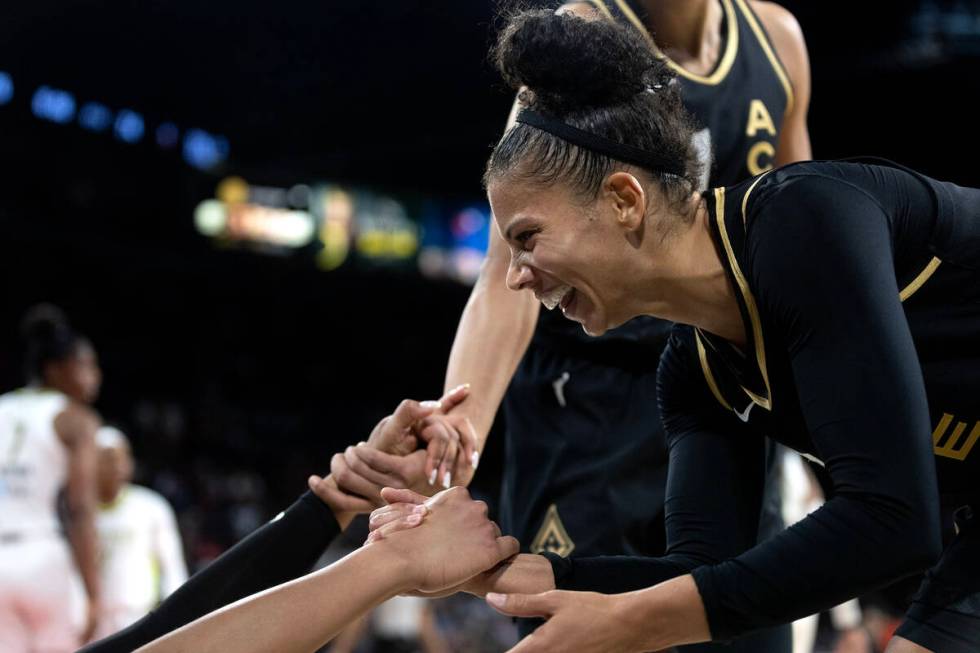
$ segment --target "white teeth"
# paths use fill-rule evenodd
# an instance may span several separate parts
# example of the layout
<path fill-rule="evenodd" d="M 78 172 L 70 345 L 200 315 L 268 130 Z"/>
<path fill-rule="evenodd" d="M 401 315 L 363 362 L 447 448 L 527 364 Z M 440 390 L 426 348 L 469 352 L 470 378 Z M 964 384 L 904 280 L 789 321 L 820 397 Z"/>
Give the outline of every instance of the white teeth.
<path fill-rule="evenodd" d="M 570 287 L 566 293 L 562 297 L 559 304 L 563 313 L 564 314 L 571 300 L 569 298 L 575 289 Z"/>
<path fill-rule="evenodd" d="M 558 306 L 565 295 L 572 291 L 572 287 L 568 286 L 558 286 L 547 293 L 538 297 L 539 300 L 548 310 L 552 310 Z"/>

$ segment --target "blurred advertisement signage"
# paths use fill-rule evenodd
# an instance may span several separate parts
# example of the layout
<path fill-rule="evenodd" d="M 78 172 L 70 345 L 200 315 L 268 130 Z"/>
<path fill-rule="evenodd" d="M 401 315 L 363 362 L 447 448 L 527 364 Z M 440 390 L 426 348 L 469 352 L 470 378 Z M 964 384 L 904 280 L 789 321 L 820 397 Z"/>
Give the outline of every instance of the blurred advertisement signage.
<path fill-rule="evenodd" d="M 202 201 L 195 209 L 194 221 L 197 231 L 223 247 L 237 246 L 272 255 L 309 257 L 314 265 L 327 271 L 348 267 L 419 271 L 429 277 L 454 279 L 468 284 L 475 280 L 485 253 L 490 225 L 489 210 L 485 203 L 462 204 L 384 193 L 373 189 L 348 187 L 330 183 L 302 184 L 284 188 L 251 184 L 239 177 L 228 177 L 218 184 L 214 198 Z"/>

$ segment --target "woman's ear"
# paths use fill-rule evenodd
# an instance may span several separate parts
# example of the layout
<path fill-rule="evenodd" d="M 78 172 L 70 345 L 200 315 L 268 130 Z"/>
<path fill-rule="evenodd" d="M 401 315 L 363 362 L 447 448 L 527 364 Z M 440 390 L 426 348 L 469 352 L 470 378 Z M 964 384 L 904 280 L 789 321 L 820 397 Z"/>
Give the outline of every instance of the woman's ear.
<path fill-rule="evenodd" d="M 643 237 L 647 200 L 646 193 L 638 178 L 628 172 L 618 171 L 609 175 L 603 183 L 602 195 L 611 204 L 618 224 L 623 231 L 625 236 L 633 247 L 638 247 Z"/>

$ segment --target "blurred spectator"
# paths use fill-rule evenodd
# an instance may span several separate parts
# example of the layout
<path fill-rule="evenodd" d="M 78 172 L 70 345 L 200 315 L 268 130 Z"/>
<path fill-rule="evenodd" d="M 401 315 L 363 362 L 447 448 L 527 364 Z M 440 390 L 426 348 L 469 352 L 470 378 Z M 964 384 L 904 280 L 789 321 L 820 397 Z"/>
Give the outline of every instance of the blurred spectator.
<path fill-rule="evenodd" d="M 132 484 L 133 462 L 129 441 L 117 428 L 103 427 L 98 432 L 97 482 L 100 505 L 97 526 L 102 549 L 101 572 L 104 596 L 103 613 L 99 623 L 98 637 L 108 636 L 139 619 L 187 579 L 187 572 L 176 522 L 172 508 L 162 496 L 153 490 Z"/>

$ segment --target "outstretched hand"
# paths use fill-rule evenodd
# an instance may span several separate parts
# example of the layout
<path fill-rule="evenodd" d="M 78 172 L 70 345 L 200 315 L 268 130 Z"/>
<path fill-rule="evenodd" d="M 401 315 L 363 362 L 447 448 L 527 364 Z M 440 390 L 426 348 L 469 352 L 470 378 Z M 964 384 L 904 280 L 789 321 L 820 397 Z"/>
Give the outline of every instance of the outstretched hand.
<path fill-rule="evenodd" d="M 548 620 L 507 653 L 628 653 L 646 650 L 630 640 L 631 625 L 624 617 L 623 610 L 618 604 L 619 596 L 594 593 L 553 590 L 538 594 L 486 594 L 486 602 L 505 615 L 520 617 L 536 617 Z"/>
<path fill-rule="evenodd" d="M 374 512 L 372 516 L 372 529 L 367 543 L 378 543 L 408 560 L 411 571 L 408 588 L 427 593 L 433 593 L 456 587 L 518 553 L 519 545 L 513 537 L 503 536 L 495 523 L 488 519 L 486 503 L 472 499 L 465 488 L 455 487 L 428 498 L 410 490 L 385 488 L 382 495 L 393 504 Z"/>

